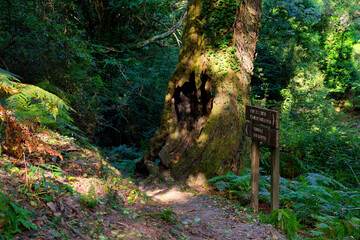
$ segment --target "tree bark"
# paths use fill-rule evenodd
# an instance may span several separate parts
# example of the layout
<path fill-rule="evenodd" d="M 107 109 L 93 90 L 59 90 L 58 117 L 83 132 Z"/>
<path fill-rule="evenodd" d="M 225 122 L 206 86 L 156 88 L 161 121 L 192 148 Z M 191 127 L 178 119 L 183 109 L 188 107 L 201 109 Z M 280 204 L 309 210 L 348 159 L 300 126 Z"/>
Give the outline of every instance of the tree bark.
<path fill-rule="evenodd" d="M 183 44 L 178 59 L 178 64 L 170 80 L 166 96 L 160 128 L 150 141 L 148 150 L 137 165 L 137 171 L 145 171 L 155 174 L 158 168 L 163 169 L 170 169 L 171 174 L 177 179 L 185 179 L 191 175 L 203 173 L 207 178 L 226 173 L 229 169 L 236 172 L 246 165 L 243 156 L 249 145 L 243 133 L 245 106 L 249 101 L 250 76 L 253 70 L 253 62 L 255 58 L 255 50 L 260 22 L 261 0 L 242 0 L 240 4 L 235 0 L 227 0 L 228 4 L 235 3 L 237 7 L 234 12 L 233 21 L 227 29 L 216 29 L 217 25 L 210 22 L 217 18 L 222 22 L 224 17 L 217 9 L 221 8 L 219 1 L 211 0 L 189 0 L 187 14 L 183 30 Z M 222 44 L 221 40 L 227 37 L 231 35 L 230 44 Z M 232 35 L 219 34 L 230 30 Z M 157 159 L 161 161 L 157 167 L 155 163 Z"/>

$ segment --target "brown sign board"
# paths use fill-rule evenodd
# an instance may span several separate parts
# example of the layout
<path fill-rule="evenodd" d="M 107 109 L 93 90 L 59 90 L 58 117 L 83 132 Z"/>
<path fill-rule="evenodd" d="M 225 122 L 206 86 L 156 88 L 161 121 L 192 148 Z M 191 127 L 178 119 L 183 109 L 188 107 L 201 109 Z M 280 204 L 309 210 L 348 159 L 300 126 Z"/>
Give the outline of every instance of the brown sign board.
<path fill-rule="evenodd" d="M 245 135 L 251 138 L 256 141 L 263 142 L 273 147 L 279 147 L 279 130 L 275 129 L 271 129 L 267 127 L 254 123 L 247 121 L 245 123 Z"/>
<path fill-rule="evenodd" d="M 261 124 L 268 126 L 272 128 L 279 129 L 279 113 L 278 111 L 270 110 L 253 106 L 247 105 L 246 106 L 246 120 L 250 121 L 254 123 Z"/>

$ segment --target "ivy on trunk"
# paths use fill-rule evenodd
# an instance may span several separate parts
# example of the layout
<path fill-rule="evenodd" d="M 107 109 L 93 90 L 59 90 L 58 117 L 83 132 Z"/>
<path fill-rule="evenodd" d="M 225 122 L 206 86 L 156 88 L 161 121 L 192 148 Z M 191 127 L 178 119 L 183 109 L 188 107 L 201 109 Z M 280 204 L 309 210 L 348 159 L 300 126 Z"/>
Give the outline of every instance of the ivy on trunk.
<path fill-rule="evenodd" d="M 255 55 L 255 50 L 260 22 L 261 0 L 189 0 L 187 12 L 183 30 L 183 43 L 176 68 L 169 82 L 160 128 L 150 141 L 148 150 L 137 164 L 137 170 L 154 174 L 158 173 L 158 170 L 169 169 L 172 175 L 178 179 L 185 179 L 191 175 L 202 173 L 207 177 L 223 174 L 230 170 L 237 172 L 245 165 L 244 155 L 248 148 L 248 143 L 243 133 L 245 104 L 249 102 L 250 75 L 252 74 Z"/>

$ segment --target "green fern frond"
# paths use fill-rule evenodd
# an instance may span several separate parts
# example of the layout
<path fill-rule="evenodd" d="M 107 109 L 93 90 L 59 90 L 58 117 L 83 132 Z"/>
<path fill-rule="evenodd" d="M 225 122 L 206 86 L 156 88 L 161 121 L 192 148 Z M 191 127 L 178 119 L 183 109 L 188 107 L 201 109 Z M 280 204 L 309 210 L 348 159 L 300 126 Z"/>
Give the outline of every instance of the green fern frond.
<path fill-rule="evenodd" d="M 273 211 L 272 212 L 266 221 L 266 222 L 276 226 L 278 228 L 282 229 L 283 232 L 291 239 L 293 239 L 297 237 L 295 232 L 299 231 L 301 226 L 296 217 L 292 212 L 290 209 L 277 209 Z"/>
<path fill-rule="evenodd" d="M 30 85 L 22 85 L 22 83 L 19 87 L 20 92 L 8 98 L 8 105 L 10 109 L 19 109 L 23 107 L 23 106 L 35 104 L 36 106 L 40 106 L 50 113 L 52 117 L 56 120 L 59 111 L 73 111 L 64 101 L 55 95 L 44 90 L 38 87 Z"/>
<path fill-rule="evenodd" d="M 246 192 L 249 191 L 250 185 L 251 175 L 247 173 L 248 171 L 246 170 L 242 172 L 245 175 L 242 175 L 238 176 L 231 171 L 229 171 L 224 175 L 215 177 L 208 180 L 207 182 L 216 184 L 217 187 L 219 191 L 224 191 L 222 190 L 228 189 L 229 192 L 236 193 L 236 195 L 242 195 Z M 242 192 L 241 194 L 239 193 Z"/>
<path fill-rule="evenodd" d="M 207 181 L 207 182 L 212 183 L 219 182 L 217 181 L 222 181 L 226 180 L 227 181 L 237 178 L 238 176 L 233 173 L 232 171 L 228 171 L 225 175 L 219 176 L 214 177 L 208 180 Z"/>
<path fill-rule="evenodd" d="M 18 76 L 0 68 L 0 88 L 3 94 L 0 93 L 0 98 L 6 99 L 6 107 L 11 110 L 20 121 L 25 120 L 44 125 L 54 125 L 59 123 L 59 119 L 63 122 L 70 124 L 72 121 L 69 112 L 75 111 L 70 107 L 59 97 L 39 87 L 27 84 L 20 83 Z"/>
<path fill-rule="evenodd" d="M 303 174 L 300 178 L 301 180 L 306 182 L 311 185 L 319 185 L 327 187 L 331 187 L 337 189 L 346 189 L 348 188 L 334 179 L 330 177 L 326 176 L 322 174 L 314 173 L 305 173 L 307 174 Z"/>
<path fill-rule="evenodd" d="M 0 79 L 1 83 L 3 80 L 5 85 L 7 83 L 11 85 L 12 83 L 12 81 L 19 82 L 21 81 L 18 79 L 22 78 L 18 76 L 17 75 L 5 70 L 0 68 Z"/>
<path fill-rule="evenodd" d="M 356 218 L 352 218 L 350 221 L 333 219 L 328 218 L 323 220 L 325 221 L 316 225 L 316 230 L 319 231 L 323 232 L 325 236 L 331 239 L 359 239 L 360 237 L 360 219 Z"/>
<path fill-rule="evenodd" d="M 20 227 L 21 224 L 26 228 L 30 230 L 36 230 L 37 226 L 31 223 L 29 219 L 31 212 L 26 210 L 16 203 L 11 200 L 6 194 L 0 192 L 0 220 L 2 220 L 2 226 L 5 232 L 0 233 L 4 235 L 7 240 L 11 235 L 17 232 L 21 232 Z"/>
<path fill-rule="evenodd" d="M 229 184 L 226 182 L 221 180 L 219 181 L 218 181 L 215 183 L 218 190 L 221 192 L 229 187 Z"/>

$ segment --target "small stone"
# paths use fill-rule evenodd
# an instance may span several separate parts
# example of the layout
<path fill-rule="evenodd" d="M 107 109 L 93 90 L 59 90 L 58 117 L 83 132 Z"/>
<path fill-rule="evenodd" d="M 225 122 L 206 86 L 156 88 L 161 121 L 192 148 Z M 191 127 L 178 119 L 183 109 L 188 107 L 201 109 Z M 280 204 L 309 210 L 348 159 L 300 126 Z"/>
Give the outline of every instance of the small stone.
<path fill-rule="evenodd" d="M 47 205 L 54 214 L 56 211 L 56 207 L 54 203 L 52 202 L 48 202 Z"/>

